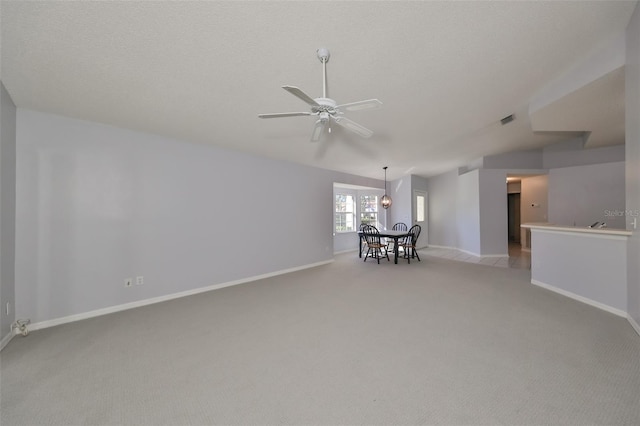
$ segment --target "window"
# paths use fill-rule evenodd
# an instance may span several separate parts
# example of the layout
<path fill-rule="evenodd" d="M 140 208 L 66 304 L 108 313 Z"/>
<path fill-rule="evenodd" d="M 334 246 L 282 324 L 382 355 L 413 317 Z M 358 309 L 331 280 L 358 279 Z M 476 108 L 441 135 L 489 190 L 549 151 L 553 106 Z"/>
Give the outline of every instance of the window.
<path fill-rule="evenodd" d="M 378 195 L 360 195 L 360 220 L 361 224 L 372 225 L 378 227 Z"/>
<path fill-rule="evenodd" d="M 356 207 L 354 195 L 342 194 L 335 194 L 335 232 L 351 232 L 355 231 L 355 215 Z"/>
<path fill-rule="evenodd" d="M 419 222 L 424 222 L 425 220 L 425 204 L 426 198 L 422 195 L 416 195 L 416 221 Z"/>
<path fill-rule="evenodd" d="M 334 186 L 334 233 L 349 233 L 356 232 L 361 224 L 374 226 L 381 230 L 380 198 L 383 192 L 373 188 L 360 188 L 342 187 Z"/>

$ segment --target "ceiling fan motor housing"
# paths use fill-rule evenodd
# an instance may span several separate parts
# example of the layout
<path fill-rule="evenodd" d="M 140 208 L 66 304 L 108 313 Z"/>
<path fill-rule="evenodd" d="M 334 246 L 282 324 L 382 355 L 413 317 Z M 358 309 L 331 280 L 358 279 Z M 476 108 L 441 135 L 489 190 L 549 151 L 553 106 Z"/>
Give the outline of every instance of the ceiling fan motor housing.
<path fill-rule="evenodd" d="M 328 49 L 324 48 L 321 48 L 317 49 L 317 55 L 320 61 L 324 63 L 328 61 L 330 57 L 330 53 Z"/>
<path fill-rule="evenodd" d="M 327 98 L 314 98 L 315 102 L 320 106 L 312 106 L 312 112 L 317 113 L 326 112 L 333 115 L 339 112 L 336 108 L 337 104 L 333 99 Z"/>

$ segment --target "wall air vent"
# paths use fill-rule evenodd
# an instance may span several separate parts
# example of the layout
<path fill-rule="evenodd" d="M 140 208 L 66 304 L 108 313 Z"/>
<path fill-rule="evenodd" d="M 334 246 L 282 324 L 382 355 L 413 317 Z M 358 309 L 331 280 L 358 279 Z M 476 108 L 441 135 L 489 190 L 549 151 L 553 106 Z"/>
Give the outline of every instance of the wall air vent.
<path fill-rule="evenodd" d="M 515 119 L 515 115 L 513 114 L 511 114 L 501 119 L 500 121 L 502 125 L 505 125 L 511 122 Z"/>

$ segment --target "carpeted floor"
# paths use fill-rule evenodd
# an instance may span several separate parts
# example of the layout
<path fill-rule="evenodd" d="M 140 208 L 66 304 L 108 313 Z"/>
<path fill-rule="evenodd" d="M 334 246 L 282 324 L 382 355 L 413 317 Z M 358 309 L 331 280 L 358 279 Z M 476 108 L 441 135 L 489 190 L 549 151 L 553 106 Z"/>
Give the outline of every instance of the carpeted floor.
<path fill-rule="evenodd" d="M 353 254 L 338 255 L 332 264 L 123 312 L 38 331 L 14 338 L 1 353 L 1 425 L 224 425 L 228 424 L 357 425 L 395 424 L 490 425 L 636 425 L 640 424 L 640 338 L 625 319 L 531 285 L 529 270 L 500 268 L 421 255 L 423 262 L 363 262 Z"/>

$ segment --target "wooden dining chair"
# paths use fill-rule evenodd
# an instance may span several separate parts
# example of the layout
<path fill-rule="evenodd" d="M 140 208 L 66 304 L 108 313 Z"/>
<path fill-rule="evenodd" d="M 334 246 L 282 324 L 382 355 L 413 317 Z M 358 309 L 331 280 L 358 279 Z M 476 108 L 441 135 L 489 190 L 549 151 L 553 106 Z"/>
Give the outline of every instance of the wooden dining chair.
<path fill-rule="evenodd" d="M 369 255 L 377 260 L 378 265 L 380 263 L 380 259 L 384 254 L 389 262 L 390 261 L 388 254 L 387 245 L 382 242 L 378 229 L 370 225 L 366 225 L 363 229 L 363 233 L 367 246 L 367 252 L 364 258 L 365 263 Z"/>
<path fill-rule="evenodd" d="M 392 230 L 397 231 L 407 231 L 407 225 L 404 223 L 400 222 L 393 225 Z M 388 239 L 387 243 L 389 247 L 388 248 L 392 253 L 395 252 L 396 248 L 393 239 Z"/>
<path fill-rule="evenodd" d="M 402 231 L 406 231 L 408 228 L 406 224 L 401 222 L 400 222 L 393 225 L 392 230 Z"/>
<path fill-rule="evenodd" d="M 417 257 L 418 261 L 421 261 L 417 252 L 416 247 L 419 236 L 421 232 L 421 226 L 416 224 L 410 228 L 408 234 L 399 245 L 403 248 L 403 257 L 408 260 L 410 264 L 410 260 Z"/>
<path fill-rule="evenodd" d="M 359 226 L 360 238 L 362 249 L 363 252 L 367 247 L 367 244 L 366 239 L 364 235 L 363 231 L 366 226 L 368 226 L 367 224 L 361 223 Z"/>

